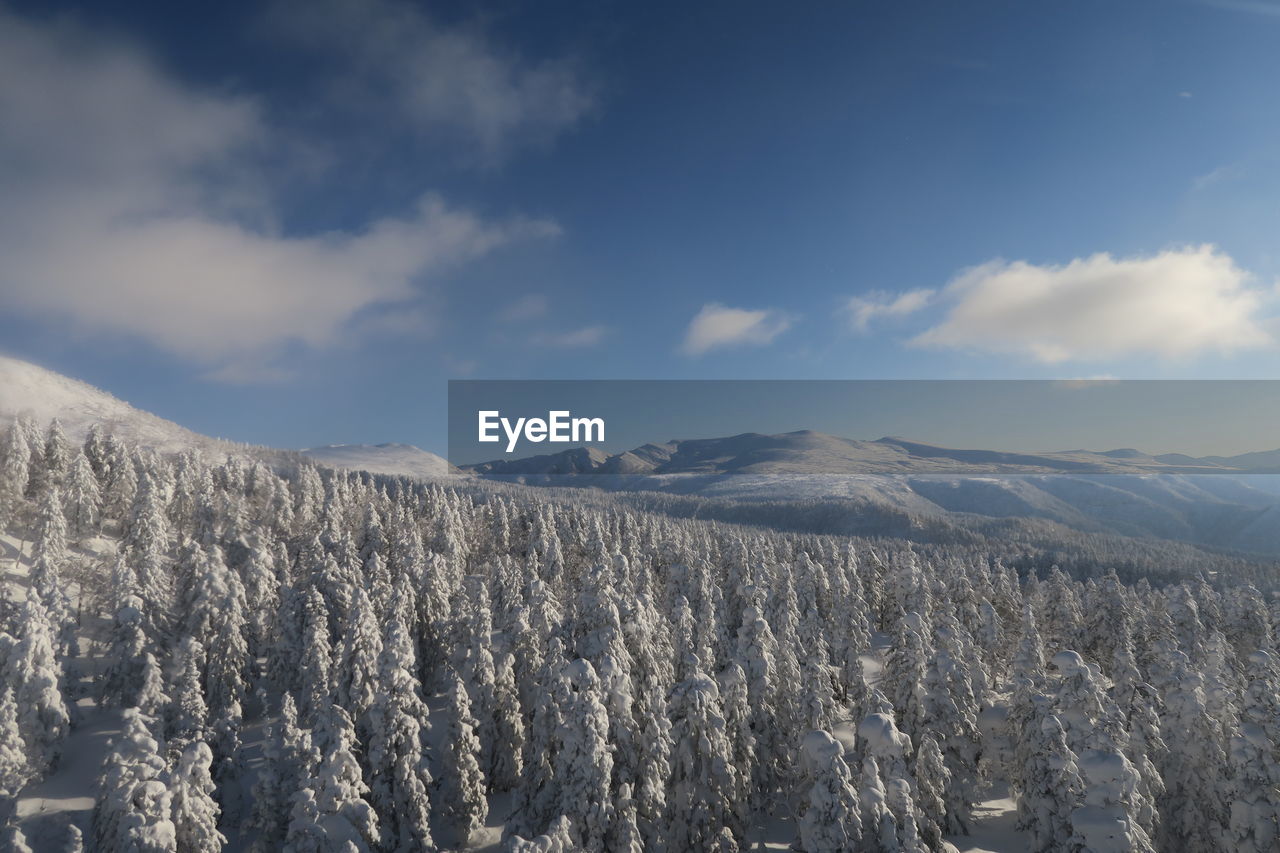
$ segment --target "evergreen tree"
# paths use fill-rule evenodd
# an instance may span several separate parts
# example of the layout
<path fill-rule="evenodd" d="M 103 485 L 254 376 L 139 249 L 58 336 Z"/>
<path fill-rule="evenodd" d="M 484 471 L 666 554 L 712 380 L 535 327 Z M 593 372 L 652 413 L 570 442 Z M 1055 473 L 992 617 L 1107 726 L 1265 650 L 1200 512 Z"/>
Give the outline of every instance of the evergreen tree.
<path fill-rule="evenodd" d="M 60 687 L 62 672 L 54 651 L 53 632 L 39 596 L 30 596 L 19 612 L 17 643 L 9 652 L 4 671 L 5 682 L 13 685 L 18 712 L 18 727 L 23 741 L 30 768 L 36 776 L 43 776 L 57 765 L 70 724 L 69 712 Z"/>
<path fill-rule="evenodd" d="M 208 746 L 197 740 L 189 745 L 180 758 L 169 782 L 172 799 L 172 807 L 177 853 L 217 853 L 227 841 L 217 828 L 220 809 L 213 796 L 215 788 L 210 772 L 213 756 Z"/>
<path fill-rule="evenodd" d="M 1067 744 L 1065 731 L 1056 716 L 1047 715 L 1038 730 L 1028 731 L 1027 736 L 1036 738 L 1030 753 L 1029 765 L 1022 775 L 1022 788 L 1019 792 L 1019 812 L 1023 817 L 1023 827 L 1031 831 L 1034 851 L 1056 851 L 1066 849 L 1073 835 L 1072 815 L 1081 801 L 1084 788 L 1076 763 L 1076 757 Z"/>
<path fill-rule="evenodd" d="M 198 740 L 204 740 L 208 721 L 208 709 L 201 684 L 201 670 L 204 664 L 204 651 L 199 642 L 190 637 L 184 637 L 175 650 L 171 664 L 169 686 L 167 690 L 170 700 L 165 716 L 165 737 L 170 755 L 175 757 L 183 753 L 188 745 Z"/>
<path fill-rule="evenodd" d="M 0 450 L 0 529 L 8 529 L 24 505 L 23 498 L 29 477 L 30 449 L 17 422 L 13 421 L 5 432 Z"/>
<path fill-rule="evenodd" d="M 418 694 L 415 663 L 410 639 L 398 618 L 393 618 L 387 627 L 378 662 L 377 691 L 369 713 L 369 728 L 372 733 L 368 749 L 371 783 L 370 799 L 384 820 L 386 847 L 399 851 L 434 849 L 429 822 L 431 810 L 428 793 L 432 782 L 425 758 L 422 730 L 427 726 L 428 711 Z"/>
<path fill-rule="evenodd" d="M 807 773 L 811 781 L 806 806 L 799 823 L 800 848 L 807 853 L 853 853 L 862 849 L 860 806 L 853 775 L 844 758 L 842 745 L 826 731 L 814 731 L 805 738 L 803 752 Z"/>
<path fill-rule="evenodd" d="M 0 800 L 8 799 L 15 802 L 19 791 L 23 788 L 29 779 L 29 770 L 25 747 L 18 724 L 18 710 L 12 689 L 6 685 L 0 692 Z"/>
<path fill-rule="evenodd" d="M 731 745 L 726 732 L 719 694 L 715 681 L 703 673 L 697 657 L 691 656 L 686 668 L 690 675 L 673 689 L 670 699 L 673 744 L 671 759 L 672 772 L 669 786 L 667 840 L 671 849 L 698 851 L 713 849 L 722 829 L 729 829 L 740 842 L 743 837 L 732 799 L 737 786 Z"/>
<path fill-rule="evenodd" d="M 565 673 L 571 689 L 559 714 L 560 724 L 558 735 L 559 749 L 553 757 L 556 782 L 559 788 L 560 813 L 572 821 L 578 844 L 588 853 L 599 853 L 606 849 L 612 815 L 610 783 L 613 765 L 608 739 L 610 719 L 601 699 L 599 679 L 589 661 L 579 659 L 566 667 Z"/>
<path fill-rule="evenodd" d="M 461 682 L 455 674 L 448 692 L 450 708 L 439 800 L 441 813 L 447 817 L 459 845 L 465 846 L 474 832 L 483 826 L 487 813 L 484 776 L 479 766 L 480 745 L 475 732 L 476 724 L 471 712 L 469 696 Z"/>
<path fill-rule="evenodd" d="M 76 454 L 68 480 L 65 507 L 70 524 L 71 531 L 80 540 L 97 532 L 100 517 L 102 500 L 99 485 L 87 459 L 83 454 Z"/>
<path fill-rule="evenodd" d="M 172 795 L 165 781 L 166 764 L 160 753 L 160 747 L 150 733 L 147 719 L 137 709 L 125 709 L 122 733 L 112 741 L 99 782 L 99 794 L 93 817 L 94 834 L 98 850 L 136 851 L 142 853 L 177 853 L 177 829 L 172 819 Z"/>

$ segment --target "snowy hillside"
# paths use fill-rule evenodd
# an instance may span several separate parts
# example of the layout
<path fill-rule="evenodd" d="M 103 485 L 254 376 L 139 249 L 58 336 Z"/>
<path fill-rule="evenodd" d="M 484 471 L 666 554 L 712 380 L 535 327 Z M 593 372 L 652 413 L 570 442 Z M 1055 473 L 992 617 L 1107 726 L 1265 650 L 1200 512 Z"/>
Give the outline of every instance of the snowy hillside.
<path fill-rule="evenodd" d="M 90 425 L 97 423 L 124 440 L 143 446 L 168 452 L 197 447 L 204 449 L 229 449 L 235 445 L 201 435 L 150 413 L 136 408 L 108 393 L 88 384 L 25 361 L 0 356 L 0 422 L 26 413 L 42 424 L 56 417 L 70 437 L 82 441 Z"/>
<path fill-rule="evenodd" d="M 450 467 L 447 461 L 438 455 L 407 444 L 384 443 L 375 445 L 357 444 L 339 444 L 312 448 L 302 451 L 303 455 L 318 463 L 337 469 L 363 471 L 378 474 L 398 475 L 419 478 L 432 479 L 450 475 Z"/>
<path fill-rule="evenodd" d="M 753 474 L 774 476 L 900 474 L 1082 474 L 1218 473 L 1253 470 L 1248 463 L 1272 458 L 1269 453 L 1227 458 L 1157 457 L 1129 449 L 1098 452 L 1082 450 L 1036 453 L 1024 453 L 950 448 L 892 437 L 869 441 L 847 438 L 806 430 L 773 435 L 746 433 L 727 437 L 673 441 L 661 444 L 649 444 L 615 455 L 579 448 L 514 460 L 497 460 L 466 467 L 483 474 L 528 475 L 583 473 L 614 475 Z"/>
<path fill-rule="evenodd" d="M 772 435 L 749 433 L 723 438 L 649 444 L 612 457 L 592 447 L 470 466 L 465 469 L 486 478 L 543 486 L 591 487 L 610 491 L 649 491 L 743 501 L 826 502 L 832 514 L 849 516 L 849 525 L 827 525 L 821 531 L 870 535 L 878 532 L 869 520 L 886 519 L 881 535 L 901 535 L 893 520 L 908 516 L 958 527 L 981 527 L 983 518 L 1050 522 L 1078 532 L 1165 539 L 1271 555 L 1280 554 L 1280 528 L 1268 522 L 1280 504 L 1271 476 L 1244 472 L 1244 465 L 1271 458 L 1268 454 L 1250 454 L 1213 461 L 1177 456 L 1168 461 L 1134 450 L 1024 454 L 946 448 L 892 438 L 864 442 L 809 431 Z M 1223 466 L 1238 458 L 1241 473 Z"/>

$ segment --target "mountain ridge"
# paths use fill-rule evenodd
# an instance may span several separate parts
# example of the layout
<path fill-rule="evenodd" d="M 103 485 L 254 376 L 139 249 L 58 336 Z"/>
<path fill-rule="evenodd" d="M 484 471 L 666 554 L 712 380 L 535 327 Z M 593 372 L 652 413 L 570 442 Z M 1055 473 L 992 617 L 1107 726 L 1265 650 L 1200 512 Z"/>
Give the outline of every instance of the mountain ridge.
<path fill-rule="evenodd" d="M 1103 451 L 1074 450 L 1034 453 L 946 447 L 894 436 L 871 440 L 848 438 L 807 430 L 769 435 L 751 432 L 716 438 L 674 440 L 610 454 L 595 448 L 578 448 L 516 459 L 497 459 L 458 467 L 482 475 L 622 474 L 645 475 L 732 473 L 782 474 L 809 473 L 842 474 L 1038 474 L 1046 473 L 1143 474 L 1239 474 L 1280 472 L 1280 450 L 1198 458 L 1184 454 L 1153 455 L 1130 447 Z"/>

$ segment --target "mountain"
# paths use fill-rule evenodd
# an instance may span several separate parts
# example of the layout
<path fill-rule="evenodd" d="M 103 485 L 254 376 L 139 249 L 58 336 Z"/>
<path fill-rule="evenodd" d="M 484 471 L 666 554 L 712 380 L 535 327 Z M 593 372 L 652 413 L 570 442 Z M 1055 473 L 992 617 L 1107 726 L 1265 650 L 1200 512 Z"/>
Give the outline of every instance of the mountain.
<path fill-rule="evenodd" d="M 1081 532 L 1176 540 L 1217 547 L 1280 555 L 1280 527 L 1271 523 L 1280 513 L 1275 477 L 1257 476 L 1280 458 L 1280 452 L 1200 459 L 1176 453 L 1158 457 L 1130 448 L 1098 452 L 1085 450 L 1027 453 L 948 448 L 895 437 L 868 441 L 843 438 L 809 430 L 773 435 L 746 433 L 727 437 L 648 444 L 613 456 L 586 447 L 516 460 L 503 460 L 464 467 L 477 476 L 541 486 L 594 487 L 612 491 L 645 491 L 747 502 L 803 501 L 827 518 L 849 517 L 849 525 L 862 525 L 856 518 L 915 518 L 950 524 L 981 525 L 992 519 L 1051 523 Z"/>
<path fill-rule="evenodd" d="M 1117 474 L 1249 472 L 1248 466 L 1192 457 L 1158 458 L 1130 448 L 1099 452 L 1083 450 L 1037 453 L 1019 453 L 942 447 L 890 436 L 873 441 L 844 438 L 805 430 L 775 435 L 748 433 L 719 438 L 673 441 L 662 444 L 647 444 L 632 450 L 610 456 L 594 448 L 578 448 L 516 460 L 499 460 L 463 467 L 481 475 L 530 476 L 573 474 L 641 475 L 692 475 L 754 474 L 778 476 L 808 475 L 923 474 Z M 1248 455 L 1270 460 L 1271 454 Z M 1275 463 L 1280 468 L 1280 450 Z"/>
<path fill-rule="evenodd" d="M 322 465 L 338 469 L 365 471 L 369 473 L 399 475 L 430 479 L 449 475 L 451 471 L 449 463 L 438 455 L 407 444 L 385 443 L 375 445 L 353 444 L 330 445 L 303 450 L 301 454 Z"/>
<path fill-rule="evenodd" d="M 461 472 L 480 479 L 512 480 L 530 485 L 594 487 L 615 491 L 664 493 L 677 500 L 723 499 L 728 507 L 754 506 L 751 523 L 770 523 L 780 512 L 824 518 L 826 527 L 884 536 L 923 520 L 955 529 L 991 529 L 990 525 L 1014 524 L 1013 530 L 1046 523 L 1085 533 L 1159 538 L 1267 554 L 1280 553 L 1280 477 L 1254 475 L 1280 467 L 1280 451 L 1198 459 L 1178 454 L 1155 457 L 1133 449 L 1099 452 L 1081 450 L 1034 454 L 948 448 L 892 437 L 867 442 L 803 430 L 777 435 L 746 433 L 728 437 L 647 444 L 613 456 L 590 448 L 468 466 Z M 135 407 L 95 387 L 23 361 L 0 357 L 0 419 L 26 413 L 43 422 L 58 416 L 70 436 L 81 439 L 91 423 L 101 422 L 126 440 L 167 452 L 196 447 L 210 454 L 229 453 L 284 460 L 292 453 L 212 439 Z M 406 444 L 325 445 L 301 453 L 322 466 L 431 479 L 459 472 L 439 456 Z M 1211 471 L 1228 476 L 1185 476 Z"/>
<path fill-rule="evenodd" d="M 57 417 L 70 438 L 82 440 L 91 424 L 100 423 L 119 436 L 131 442 L 166 452 L 172 452 L 197 447 L 205 451 L 228 452 L 244 446 L 202 435 L 150 413 L 136 408 L 108 393 L 86 383 L 21 360 L 0 356 L 0 420 L 27 413 L 42 425 Z"/>
<path fill-rule="evenodd" d="M 215 455 L 233 453 L 260 459 L 281 459 L 293 452 L 231 442 L 203 435 L 133 406 L 94 386 L 25 361 L 0 356 L 0 423 L 19 415 L 29 415 L 42 425 L 56 417 L 72 440 L 81 441 L 92 423 L 100 423 L 111 432 L 132 443 L 164 452 L 176 452 L 193 448 Z M 448 462 L 436 455 L 405 444 L 333 445 L 306 450 L 302 453 L 318 464 L 328 467 L 435 479 L 449 473 Z"/>

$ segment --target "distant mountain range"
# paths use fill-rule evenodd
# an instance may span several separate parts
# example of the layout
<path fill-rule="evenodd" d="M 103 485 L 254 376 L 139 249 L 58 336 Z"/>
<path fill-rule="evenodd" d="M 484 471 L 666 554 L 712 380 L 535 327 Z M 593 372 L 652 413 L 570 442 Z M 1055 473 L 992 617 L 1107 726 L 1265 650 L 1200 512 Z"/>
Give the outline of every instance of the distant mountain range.
<path fill-rule="evenodd" d="M 1154 455 L 1133 449 L 1023 453 L 948 448 L 891 437 L 866 442 L 809 431 L 773 435 L 746 433 L 729 437 L 649 444 L 616 455 L 585 447 L 533 457 L 463 466 L 463 470 L 484 478 L 548 487 L 583 487 L 751 502 L 801 502 L 829 528 L 867 534 L 898 535 L 918 521 L 980 527 L 993 520 L 1054 524 L 1080 532 L 1167 539 L 1256 553 L 1280 555 L 1280 451 L 1200 458 L 1179 454 Z"/>
<path fill-rule="evenodd" d="M 1235 474 L 1280 473 L 1280 450 L 1199 458 L 1176 453 L 1153 455 L 1129 448 L 1104 451 L 1073 450 L 1037 453 L 1023 453 L 949 448 L 893 437 L 870 440 L 851 439 L 806 430 L 774 435 L 746 433 L 728 437 L 649 444 L 611 456 L 595 448 L 575 448 L 552 454 L 462 466 L 464 470 L 487 476 L 531 476 L 591 474 L 630 476 L 736 474 L 784 475 L 845 474 Z"/>
<path fill-rule="evenodd" d="M 406 444 L 330 445 L 300 452 L 320 466 L 431 479 L 493 479 L 542 486 L 568 486 L 665 493 L 673 500 L 723 500 L 725 506 L 751 507 L 752 523 L 778 523 L 778 512 L 820 517 L 823 530 L 874 535 L 907 535 L 920 524 L 987 531 L 992 523 L 1025 532 L 1045 523 L 1080 532 L 1158 538 L 1280 556 L 1280 475 L 1280 451 L 1197 458 L 1177 454 L 1151 455 L 1135 450 L 1016 453 L 946 448 L 897 438 L 862 441 L 803 431 L 777 435 L 743 434 L 729 437 L 649 444 L 612 455 L 588 447 L 518 460 L 502 460 L 456 469 L 434 454 Z M 169 453 L 195 447 L 207 453 L 234 453 L 260 459 L 298 459 L 298 452 L 251 446 L 208 437 L 132 406 L 95 387 L 23 361 L 0 357 L 0 419 L 28 413 L 43 422 L 57 416 L 73 439 L 82 439 L 90 424 L 100 421 L 128 441 Z M 1188 476 L 1212 472 L 1225 476 Z"/>

